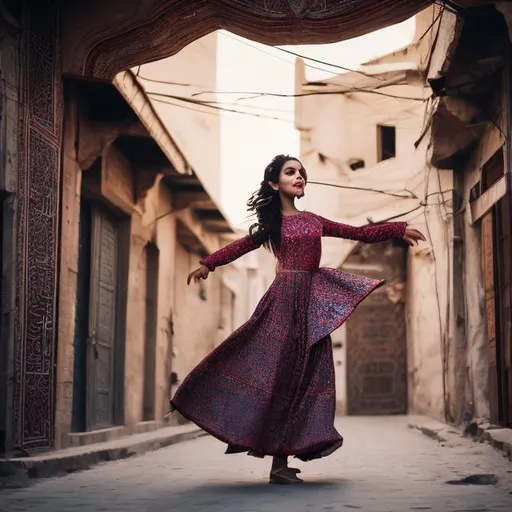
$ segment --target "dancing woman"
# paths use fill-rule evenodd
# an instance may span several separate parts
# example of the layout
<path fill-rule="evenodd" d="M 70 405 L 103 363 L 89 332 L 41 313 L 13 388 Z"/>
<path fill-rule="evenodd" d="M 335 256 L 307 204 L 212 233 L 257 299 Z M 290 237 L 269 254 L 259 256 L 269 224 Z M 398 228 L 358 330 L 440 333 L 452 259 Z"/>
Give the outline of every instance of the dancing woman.
<path fill-rule="evenodd" d="M 248 209 L 258 217 L 248 235 L 201 260 L 201 266 L 189 275 L 188 282 L 204 279 L 219 266 L 227 264 L 262 245 L 276 256 L 278 263 L 276 278 L 248 321 L 233 333 L 188 375 L 171 400 L 171 407 L 229 446 L 226 453 L 246 452 L 257 457 L 273 456 L 269 483 L 280 484 L 295 484 L 303 481 L 296 475 L 300 470 L 288 467 L 288 456 L 294 456 L 305 462 L 327 456 L 343 445 L 343 438 L 334 428 L 335 406 L 335 389 L 334 368 L 330 334 L 344 323 L 361 301 L 385 282 L 329 268 L 319 268 L 322 237 L 336 237 L 372 243 L 401 238 L 410 245 L 426 239 L 418 230 L 408 228 L 406 222 L 394 222 L 355 227 L 330 221 L 314 213 L 296 210 L 295 199 L 303 197 L 308 175 L 298 159 L 278 154 L 266 168 L 260 189 L 248 200 Z"/>

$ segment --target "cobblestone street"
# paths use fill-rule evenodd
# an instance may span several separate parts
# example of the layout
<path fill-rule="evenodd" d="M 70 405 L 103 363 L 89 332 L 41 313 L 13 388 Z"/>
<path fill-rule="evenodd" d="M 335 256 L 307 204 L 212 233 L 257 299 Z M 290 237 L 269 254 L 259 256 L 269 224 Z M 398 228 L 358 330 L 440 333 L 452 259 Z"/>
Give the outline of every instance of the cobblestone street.
<path fill-rule="evenodd" d="M 320 461 L 292 464 L 301 468 L 305 484 L 297 486 L 271 486 L 266 483 L 270 459 L 261 460 L 241 455 L 223 455 L 224 445 L 209 436 L 186 442 L 135 458 L 103 464 L 90 470 L 63 477 L 39 481 L 29 488 L 0 492 L 0 510 L 7 512 L 36 511 L 41 512 L 88 511 L 150 512 L 171 511 L 246 512 L 273 511 L 335 511 L 360 510 L 367 512 L 396 512 L 416 510 L 431 510 L 437 512 L 487 512 L 512 510 L 512 464 L 490 446 L 463 439 L 456 443 L 445 446 L 413 429 L 407 428 L 407 418 L 349 418 L 339 419 L 338 426 L 345 438 L 345 446 L 330 457 Z M 500 480 L 496 486 L 450 485 L 445 482 L 481 473 L 494 473 Z"/>

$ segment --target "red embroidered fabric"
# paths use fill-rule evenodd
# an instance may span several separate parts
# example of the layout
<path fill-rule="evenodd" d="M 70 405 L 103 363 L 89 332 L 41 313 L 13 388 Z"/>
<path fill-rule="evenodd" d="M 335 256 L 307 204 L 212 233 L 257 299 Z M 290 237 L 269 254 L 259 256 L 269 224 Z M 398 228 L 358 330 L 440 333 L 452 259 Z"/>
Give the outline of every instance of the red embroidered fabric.
<path fill-rule="evenodd" d="M 293 455 L 305 461 L 329 455 L 343 444 L 343 438 L 334 427 L 335 402 L 334 369 L 330 334 L 344 322 L 359 303 L 376 288 L 382 285 L 382 281 L 346 273 L 335 269 L 319 268 L 322 236 L 339 237 L 371 243 L 403 237 L 407 223 L 401 222 L 355 227 L 330 221 L 312 213 L 304 212 L 293 216 L 283 217 L 281 250 L 278 258 L 280 271 L 249 320 L 208 356 L 188 375 L 171 400 L 171 407 L 228 445 L 227 453 L 246 452 L 256 456 L 275 455 Z M 244 237 L 202 260 L 202 264 L 213 270 L 257 248 L 251 237 Z"/>
<path fill-rule="evenodd" d="M 361 241 L 367 243 L 373 243 L 395 238 L 400 238 L 405 234 L 406 222 L 400 222 L 377 224 L 372 224 L 360 227 L 356 227 L 332 221 L 308 212 L 303 212 L 296 215 L 283 217 L 283 224 L 281 253 L 278 258 L 281 269 L 304 269 L 311 270 L 318 267 L 321 255 L 321 237 L 335 237 Z M 211 271 L 219 266 L 226 265 L 260 246 L 248 235 L 222 248 L 199 262 Z"/>

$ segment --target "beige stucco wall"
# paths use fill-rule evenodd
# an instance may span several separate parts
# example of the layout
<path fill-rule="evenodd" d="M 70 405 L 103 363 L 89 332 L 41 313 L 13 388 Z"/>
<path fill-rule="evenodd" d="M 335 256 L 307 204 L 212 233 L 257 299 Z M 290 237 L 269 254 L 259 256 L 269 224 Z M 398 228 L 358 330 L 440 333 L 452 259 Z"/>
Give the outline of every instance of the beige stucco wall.
<path fill-rule="evenodd" d="M 194 366 L 214 348 L 216 344 L 220 320 L 220 306 L 221 284 L 220 272 L 216 271 L 210 274 L 207 280 L 200 283 L 187 286 L 186 279 L 188 275 L 197 265 L 196 258 L 178 243 L 176 247 L 175 313 L 174 318 L 173 353 L 173 369 L 177 374 L 180 381 L 192 370 Z"/>
<path fill-rule="evenodd" d="M 160 424 L 168 410 L 170 372 L 176 372 L 180 380 L 232 330 L 232 324 L 224 324 L 224 332 L 220 333 L 221 307 L 223 318 L 234 318 L 235 301 L 221 302 L 223 268 L 214 272 L 204 284 L 206 300 L 201 299 L 199 285 L 186 286 L 186 278 L 190 271 L 198 266 L 199 255 L 188 252 L 177 242 L 176 215 L 172 212 L 173 200 L 171 190 L 159 177 L 142 202 L 131 205 L 130 222 L 125 337 L 124 374 L 124 434 L 136 431 L 143 418 L 145 342 L 146 281 L 147 269 L 146 246 L 150 241 L 158 248 L 158 284 L 156 346 L 154 383 L 155 387 L 155 420 Z M 57 375 L 57 412 L 56 419 L 59 443 L 63 447 L 78 442 L 76 434 L 70 436 L 73 396 L 73 340 L 76 310 L 75 304 L 78 251 L 79 216 L 81 172 L 73 150 L 73 130 L 66 137 L 63 173 L 63 191 L 62 258 L 59 305 L 60 318 L 59 329 L 59 355 Z M 231 267 L 231 280 L 235 287 L 237 300 L 244 296 L 247 270 Z M 248 312 L 247 308 L 237 313 L 238 323 L 247 320 Z M 216 248 L 223 244 L 214 235 Z M 113 435 L 119 435 L 119 429 L 113 429 Z M 130 174 L 127 167 L 124 172 Z"/>
<path fill-rule="evenodd" d="M 217 73 L 216 69 L 217 33 L 212 33 L 195 41 L 171 57 L 143 65 L 133 69 L 141 86 L 145 89 L 153 107 L 165 126 L 216 203 L 221 204 L 221 193 L 219 168 L 220 162 L 220 118 L 216 110 L 166 96 L 184 97 L 191 101 L 198 100 L 214 100 L 212 93 L 193 97 L 197 93 L 216 90 Z"/>
<path fill-rule="evenodd" d="M 480 173 L 482 166 L 504 145 L 504 140 L 499 130 L 493 126 L 488 126 L 474 150 L 463 172 L 464 188 L 463 187 L 465 209 L 461 212 L 463 224 L 463 236 L 465 248 L 464 255 L 464 287 L 466 306 L 469 313 L 466 318 L 466 367 L 470 377 L 470 384 L 466 398 L 473 407 L 474 415 L 477 420 L 488 420 L 490 416 L 488 391 L 489 381 L 489 348 L 486 327 L 484 285 L 483 281 L 481 225 L 480 221 L 472 223 L 471 214 L 471 209 L 468 203 L 470 189 L 482 178 Z M 501 119 L 502 130 L 506 125 L 506 119 Z"/>
<path fill-rule="evenodd" d="M 154 230 L 153 243 L 157 246 L 159 255 L 159 267 L 157 319 L 157 338 L 155 376 L 156 395 L 155 412 L 157 418 L 162 418 L 169 409 L 169 381 L 172 364 L 171 348 L 172 338 L 171 326 L 174 301 L 174 284 L 176 277 L 175 265 L 176 257 L 176 225 L 174 217 L 168 213 L 172 211 L 172 199 L 170 191 L 160 180 L 148 193 L 145 203 L 145 213 L 143 219 L 144 224 Z"/>
<path fill-rule="evenodd" d="M 367 191 L 349 190 L 310 184 L 301 202 L 304 209 L 309 209 L 334 220 L 355 225 L 365 225 L 369 220 L 380 221 L 419 207 L 421 202 L 429 205 L 401 216 L 398 220 L 407 220 L 411 226 L 419 229 L 428 237 L 428 242 L 410 250 L 408 258 L 406 301 L 408 357 L 409 410 L 426 413 L 440 419 L 444 419 L 442 355 L 442 340 L 449 340 L 451 325 L 447 309 L 452 291 L 449 279 L 451 263 L 451 203 L 439 206 L 440 190 L 450 191 L 453 187 L 451 170 L 440 173 L 428 166 L 428 133 L 416 149 L 414 144 L 423 132 L 425 106 L 423 102 L 357 92 L 352 94 L 311 96 L 297 99 L 297 126 L 301 131 L 301 157 L 311 180 L 332 183 L 345 186 L 384 190 L 414 197 L 399 198 Z M 396 126 L 396 157 L 377 163 L 377 124 Z M 325 239 L 322 265 L 339 266 L 355 247 L 352 241 Z M 336 365 L 337 397 L 340 412 L 346 405 L 346 353 L 342 349 L 335 352 Z M 407 84 L 387 87 L 382 92 L 410 98 L 425 98 L 431 91 L 416 79 Z M 414 48 L 376 60 L 396 64 L 422 59 L 421 48 Z M 367 167 L 354 171 L 346 163 L 353 158 L 364 159 Z M 454 28 L 450 24 L 440 39 L 445 52 Z M 333 339 L 344 341 L 344 331 L 333 333 Z M 301 74 L 299 69 L 297 87 L 301 90 Z M 449 191 L 445 194 L 447 201 L 451 198 Z"/>
<path fill-rule="evenodd" d="M 124 414 L 125 424 L 131 426 L 142 420 L 144 380 L 144 359 L 146 312 L 146 278 L 147 262 L 145 248 L 148 241 L 142 228 L 141 217 L 138 213 L 133 213 L 131 221 L 131 227 L 129 251 L 129 269 L 128 276 L 126 322 L 125 353 L 125 382 L 124 391 L 125 395 Z"/>
<path fill-rule="evenodd" d="M 449 307 L 452 290 L 452 226 L 450 193 L 443 194 L 447 200 L 446 205 L 439 204 L 442 197 L 440 190 L 449 191 L 453 188 L 451 171 L 440 171 L 425 166 L 423 197 L 427 196 L 425 207 L 410 216 L 412 226 L 421 230 L 427 238 L 427 242 L 409 250 L 408 260 L 406 298 L 409 400 L 409 411 L 423 413 L 438 419 L 444 419 L 443 344 L 448 343 L 451 336 L 451 328 Z M 424 161 L 428 159 L 427 148 L 428 141 L 424 141 L 418 148 L 416 159 Z"/>

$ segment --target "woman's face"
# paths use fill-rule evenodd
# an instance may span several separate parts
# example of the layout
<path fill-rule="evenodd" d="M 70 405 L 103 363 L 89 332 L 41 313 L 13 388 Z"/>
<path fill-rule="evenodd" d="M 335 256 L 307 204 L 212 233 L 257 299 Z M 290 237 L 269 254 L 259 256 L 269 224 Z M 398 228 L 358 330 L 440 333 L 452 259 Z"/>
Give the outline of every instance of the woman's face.
<path fill-rule="evenodd" d="M 303 197 L 306 184 L 306 173 L 301 163 L 295 160 L 289 160 L 284 163 L 280 171 L 278 183 L 270 183 L 270 186 L 284 195 L 290 197 Z"/>

